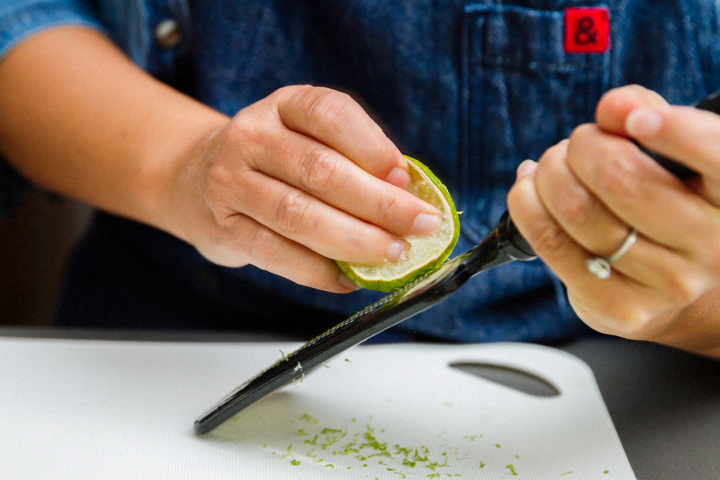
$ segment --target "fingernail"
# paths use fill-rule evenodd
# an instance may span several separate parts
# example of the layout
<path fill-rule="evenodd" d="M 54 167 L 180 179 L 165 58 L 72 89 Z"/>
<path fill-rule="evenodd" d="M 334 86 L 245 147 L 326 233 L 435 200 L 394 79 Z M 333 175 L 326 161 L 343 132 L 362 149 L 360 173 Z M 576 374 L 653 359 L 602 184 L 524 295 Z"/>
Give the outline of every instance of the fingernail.
<path fill-rule="evenodd" d="M 343 287 L 349 290 L 354 291 L 360 289 L 360 287 L 354 282 L 345 274 L 341 273 L 338 278 L 338 283 Z"/>
<path fill-rule="evenodd" d="M 625 129 L 628 134 L 637 138 L 645 138 L 654 136 L 658 133 L 663 124 L 663 117 L 658 113 L 651 109 L 641 107 L 634 110 L 626 117 L 625 125 Z"/>
<path fill-rule="evenodd" d="M 395 262 L 401 259 L 407 258 L 407 253 L 411 246 L 409 242 L 405 240 L 401 239 L 395 239 L 391 244 L 388 250 L 387 256 L 388 262 Z"/>
<path fill-rule="evenodd" d="M 386 181 L 391 184 L 400 188 L 406 188 L 411 181 L 410 174 L 405 170 L 399 167 L 395 167 L 388 175 L 386 178 Z"/>
<path fill-rule="evenodd" d="M 412 233 L 420 235 L 429 235 L 435 233 L 439 227 L 440 223 L 440 219 L 438 215 L 431 214 L 425 213 L 420 213 L 416 218 L 413 225 L 412 229 Z"/>
<path fill-rule="evenodd" d="M 537 168 L 537 162 L 528 159 L 523 161 L 518 167 L 516 173 L 516 179 L 519 179 L 533 173 Z"/>

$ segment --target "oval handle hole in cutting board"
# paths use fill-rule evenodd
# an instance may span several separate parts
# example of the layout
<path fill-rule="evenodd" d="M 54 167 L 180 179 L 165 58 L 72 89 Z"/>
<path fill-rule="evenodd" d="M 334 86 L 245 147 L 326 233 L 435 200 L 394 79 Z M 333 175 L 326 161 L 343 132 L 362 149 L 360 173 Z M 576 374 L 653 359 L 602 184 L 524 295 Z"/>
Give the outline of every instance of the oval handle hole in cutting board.
<path fill-rule="evenodd" d="M 450 364 L 450 367 L 456 368 L 460 370 L 530 395 L 541 397 L 552 397 L 560 395 L 560 391 L 548 381 L 536 375 L 518 369 L 485 363 L 461 362 Z"/>

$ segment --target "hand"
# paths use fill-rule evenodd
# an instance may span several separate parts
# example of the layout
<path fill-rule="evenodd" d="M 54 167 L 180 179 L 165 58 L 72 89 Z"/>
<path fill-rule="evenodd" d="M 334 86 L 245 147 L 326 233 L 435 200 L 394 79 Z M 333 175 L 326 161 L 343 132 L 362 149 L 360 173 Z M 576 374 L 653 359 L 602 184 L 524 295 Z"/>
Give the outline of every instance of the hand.
<path fill-rule="evenodd" d="M 567 286 L 569 301 L 582 320 L 598 331 L 635 339 L 652 340 L 720 358 L 720 314 L 717 308 L 720 282 L 720 116 L 688 107 L 670 106 L 656 94 L 637 86 L 630 86 L 608 92 L 597 105 L 596 124 L 583 125 L 574 130 L 570 138 L 549 149 L 538 162 L 525 162 L 518 168 L 518 179 L 508 196 L 509 209 L 517 226 L 536 252 Z M 607 257 L 620 247 L 632 227 L 639 232 L 637 242 L 613 266 L 609 279 L 599 280 L 587 270 L 585 260 L 596 256 Z M 685 184 L 663 169 L 633 143 L 631 137 L 648 148 L 684 164 L 700 174 Z"/>
<path fill-rule="evenodd" d="M 349 96 L 329 89 L 306 86 L 294 86 L 281 89 L 241 111 L 233 118 L 220 126 L 181 163 L 168 209 L 173 223 L 167 229 L 194 245 L 205 258 L 222 265 L 236 267 L 251 264 L 304 285 L 335 292 L 348 292 L 356 288 L 331 259 L 377 265 L 398 260 L 410 246 L 398 236 L 434 233 L 440 222 L 435 208 L 404 190 L 410 181 L 406 160 L 368 115 Z"/>
<path fill-rule="evenodd" d="M 93 29 L 69 26 L 46 31 L 20 42 L 0 64 L 0 151 L 25 177 L 52 192 L 87 203 L 99 209 L 155 226 L 186 240 L 209 259 L 223 265 L 237 267 L 250 263 L 305 285 L 336 292 L 347 292 L 356 288 L 330 258 L 368 264 L 397 260 L 409 246 L 398 236 L 432 233 L 440 223 L 434 208 L 402 189 L 409 181 L 407 161 L 365 112 L 347 96 L 325 88 L 286 87 L 238 113 L 231 119 L 152 78 L 130 61 L 111 41 Z"/>

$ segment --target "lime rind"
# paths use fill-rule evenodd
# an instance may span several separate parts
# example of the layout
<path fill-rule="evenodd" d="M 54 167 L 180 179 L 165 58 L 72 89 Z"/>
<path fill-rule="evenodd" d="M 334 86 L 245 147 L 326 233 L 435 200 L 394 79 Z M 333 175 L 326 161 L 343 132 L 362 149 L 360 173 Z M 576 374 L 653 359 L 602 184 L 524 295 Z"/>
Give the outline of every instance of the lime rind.
<path fill-rule="evenodd" d="M 363 288 L 387 292 L 395 290 L 404 286 L 443 263 L 450 255 L 458 240 L 460 228 L 457 210 L 447 189 L 427 167 L 415 159 L 405 156 L 409 161 L 411 180 L 410 192 L 436 207 L 441 215 L 441 225 L 437 233 L 430 236 L 412 236 L 402 237 L 412 245 L 406 259 L 380 266 L 368 266 L 337 261 L 338 267 L 354 282 Z"/>

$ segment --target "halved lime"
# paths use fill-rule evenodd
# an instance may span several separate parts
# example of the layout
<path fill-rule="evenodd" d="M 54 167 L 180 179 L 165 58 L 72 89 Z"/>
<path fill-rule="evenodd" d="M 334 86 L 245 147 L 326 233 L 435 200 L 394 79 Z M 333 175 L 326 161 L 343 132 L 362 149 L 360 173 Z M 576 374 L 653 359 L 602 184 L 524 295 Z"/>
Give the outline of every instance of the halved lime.
<path fill-rule="evenodd" d="M 440 213 L 441 224 L 437 232 L 430 236 L 410 236 L 402 237 L 412 245 L 406 257 L 396 262 L 378 266 L 368 266 L 338 261 L 336 262 L 344 273 L 362 288 L 387 292 L 400 288 L 439 265 L 449 256 L 458 240 L 460 228 L 458 214 L 448 190 L 428 168 L 417 160 L 407 156 L 412 183 L 408 189 L 411 193 L 436 207 Z"/>

